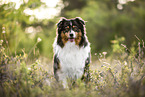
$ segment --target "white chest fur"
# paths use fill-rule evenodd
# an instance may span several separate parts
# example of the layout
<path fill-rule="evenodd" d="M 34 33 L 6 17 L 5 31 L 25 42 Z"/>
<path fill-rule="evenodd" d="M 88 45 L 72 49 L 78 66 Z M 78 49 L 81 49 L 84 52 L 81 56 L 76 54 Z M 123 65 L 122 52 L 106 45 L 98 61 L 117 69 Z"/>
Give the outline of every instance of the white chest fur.
<path fill-rule="evenodd" d="M 70 42 L 68 41 L 62 49 L 59 45 L 55 45 L 54 43 L 54 50 L 55 54 L 57 54 L 58 59 L 59 57 L 60 65 L 60 72 L 64 73 L 60 75 L 62 75 L 66 77 L 69 77 L 75 79 L 73 78 L 78 78 L 82 77 L 84 70 L 85 64 L 85 60 L 88 58 L 90 50 L 90 45 L 87 45 L 85 48 L 83 47 L 80 48 L 79 46 L 75 45 L 75 42 Z"/>

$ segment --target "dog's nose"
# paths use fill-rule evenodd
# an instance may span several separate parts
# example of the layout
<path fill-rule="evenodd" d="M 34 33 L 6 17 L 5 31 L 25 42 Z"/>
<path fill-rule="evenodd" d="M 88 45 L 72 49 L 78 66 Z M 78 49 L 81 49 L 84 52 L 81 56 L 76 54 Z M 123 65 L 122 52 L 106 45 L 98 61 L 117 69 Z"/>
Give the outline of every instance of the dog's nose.
<path fill-rule="evenodd" d="M 70 37 L 73 37 L 73 33 L 70 33 Z"/>

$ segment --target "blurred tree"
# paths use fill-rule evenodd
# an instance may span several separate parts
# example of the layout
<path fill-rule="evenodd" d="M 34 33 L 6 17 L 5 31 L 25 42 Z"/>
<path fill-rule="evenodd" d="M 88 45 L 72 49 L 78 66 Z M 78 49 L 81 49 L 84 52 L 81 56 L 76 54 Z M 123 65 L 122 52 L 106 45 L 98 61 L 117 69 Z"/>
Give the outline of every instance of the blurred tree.
<path fill-rule="evenodd" d="M 65 17 L 69 17 L 65 14 L 67 11 L 73 11 L 71 10 L 79 9 L 79 10 L 86 6 L 87 5 L 87 1 L 89 0 L 62 0 L 62 1 L 64 5 L 64 7 L 61 11 L 61 16 Z"/>
<path fill-rule="evenodd" d="M 137 40 L 135 37 L 135 35 L 139 37 L 141 40 L 145 40 L 145 26 L 144 28 L 145 24 L 145 13 L 144 8 L 145 10 L 145 4 L 144 0 L 137 0 L 133 2 L 128 2 L 127 4 L 123 5 L 123 9 L 117 12 L 116 16 L 111 23 L 111 26 L 109 27 L 113 28 L 113 32 L 114 31 L 116 35 L 120 36 L 124 36 L 126 39 L 126 44 L 130 47 L 133 42 Z"/>
<path fill-rule="evenodd" d="M 38 44 L 34 50 L 37 52 L 37 51 L 43 55 L 48 56 L 52 58 L 52 43 L 55 33 L 55 29 L 54 27 L 56 22 L 55 18 L 54 20 L 49 20 L 43 19 L 45 20 L 39 20 L 33 16 L 26 14 L 23 12 L 27 9 L 29 9 L 33 10 L 42 6 L 43 4 L 45 7 L 45 4 L 40 1 L 42 0 L 29 0 L 25 2 L 25 0 L 23 0 L 23 2 L 17 10 L 15 7 L 16 4 L 13 2 L 9 2 L 6 4 L 2 2 L 4 1 L 0 1 L 0 39 L 4 41 L 3 44 L 4 48 L 5 47 L 11 48 L 10 49 L 8 53 L 12 55 L 22 53 L 22 49 L 27 53 L 29 53 L 32 48 L 37 41 L 38 36 L 39 37 L 44 39 L 41 40 L 47 41 L 45 43 L 43 42 L 38 43 Z M 34 53 L 36 54 L 35 51 Z M 32 53 L 31 55 L 33 55 Z M 53 35 L 50 35 L 51 34 Z"/>
<path fill-rule="evenodd" d="M 25 29 L 27 26 L 32 24 L 36 22 L 35 21 L 31 21 L 29 20 L 30 16 L 25 14 L 24 11 L 26 8 L 30 8 L 29 7 L 34 9 L 35 8 L 39 7 L 41 5 L 40 0 L 36 0 L 35 3 L 33 0 L 33 2 L 29 0 L 26 4 L 25 1 L 20 7 L 19 9 L 15 9 L 15 3 L 11 2 L 7 3 L 9 4 L 4 4 L 0 6 L 0 27 L 1 39 L 5 40 L 3 36 L 3 34 L 6 34 L 6 39 L 9 43 L 9 46 L 12 50 L 17 48 L 17 46 L 22 39 L 23 42 L 23 38 L 24 39 L 24 41 L 27 36 L 26 37 L 26 33 L 24 33 Z M 33 8 L 32 6 L 33 4 Z M 28 43 L 29 45 L 29 42 Z"/>

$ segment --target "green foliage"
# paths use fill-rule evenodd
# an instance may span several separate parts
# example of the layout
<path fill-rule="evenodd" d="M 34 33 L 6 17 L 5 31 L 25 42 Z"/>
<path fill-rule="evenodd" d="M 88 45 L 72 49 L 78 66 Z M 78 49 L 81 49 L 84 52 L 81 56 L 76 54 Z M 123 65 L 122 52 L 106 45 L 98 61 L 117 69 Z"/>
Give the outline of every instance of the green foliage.
<path fill-rule="evenodd" d="M 86 27 L 87 35 L 91 44 L 92 56 L 95 52 L 95 57 L 92 58 L 92 62 L 90 65 L 91 80 L 86 86 L 83 81 L 77 80 L 73 87 L 69 82 L 69 89 L 63 89 L 61 85 L 56 82 L 53 76 L 52 65 L 53 52 L 52 47 L 53 42 L 56 35 L 56 24 L 59 20 L 59 16 L 52 19 L 46 20 L 48 19 L 39 20 L 34 16 L 28 15 L 24 13 L 25 9 L 29 9 L 33 10 L 40 7 L 45 4 L 41 2 L 41 0 L 23 0 L 23 4 L 17 9 L 15 9 L 15 3 L 10 2 L 7 4 L 0 4 L 0 97 L 14 97 L 18 96 L 23 97 L 49 97 L 53 96 L 58 97 L 62 96 L 77 97 L 85 96 L 92 97 L 114 97 L 118 96 L 125 97 L 145 97 L 144 87 L 145 89 L 145 72 L 144 53 L 145 49 L 144 45 L 145 27 L 145 13 L 144 8 L 145 8 L 143 0 L 136 0 L 123 5 L 123 9 L 119 10 L 116 8 L 118 1 L 114 1 L 113 3 L 108 0 L 62 0 L 64 4 L 64 7 L 60 15 L 68 18 L 81 17 L 86 21 Z M 106 51 L 108 52 L 98 53 L 102 51 Z"/>
<path fill-rule="evenodd" d="M 112 49 L 113 53 L 118 54 L 116 53 L 121 53 L 125 52 L 125 48 L 123 46 L 126 46 L 122 44 L 122 45 L 120 44 L 122 43 L 126 40 L 125 39 L 124 37 L 119 37 L 121 38 L 116 38 L 116 40 L 113 40 L 111 41 L 113 50 Z"/>
<path fill-rule="evenodd" d="M 26 97 L 24 96 L 33 97 L 46 97 L 51 96 L 60 97 L 65 96 L 74 97 L 74 96 L 78 97 L 85 96 L 92 97 L 96 96 L 99 97 L 101 96 L 106 97 L 110 96 L 112 97 L 116 96 L 123 97 L 131 97 L 133 96 L 138 97 L 142 96 L 141 97 L 145 96 L 144 90 L 145 86 L 145 69 L 144 58 L 141 56 L 143 52 L 142 53 L 142 48 L 144 48 L 144 45 L 137 45 L 141 43 L 136 44 L 139 48 L 138 47 L 137 52 L 139 51 L 139 55 L 138 53 L 137 56 L 133 54 L 131 54 L 137 51 L 132 50 L 129 51 L 133 51 L 131 53 L 126 56 L 121 56 L 128 52 L 122 49 L 124 48 L 128 48 L 124 46 L 122 47 L 120 43 L 125 40 L 122 36 L 121 38 L 115 38 L 117 39 L 112 41 L 112 47 L 114 51 L 114 55 L 110 56 L 107 58 L 105 57 L 107 53 L 108 52 L 99 53 L 101 54 L 95 55 L 98 57 L 98 61 L 95 62 L 90 64 L 90 71 L 91 77 L 90 81 L 87 85 L 82 81 L 79 78 L 73 86 L 69 81 L 69 85 L 68 83 L 69 88 L 64 89 L 62 86 L 55 81 L 52 71 L 52 67 L 51 62 L 45 63 L 45 61 L 37 60 L 36 61 L 32 63 L 28 63 L 28 54 L 23 51 L 23 54 L 17 55 L 15 57 L 9 56 L 6 52 L 9 50 L 1 45 L 3 44 L 0 45 L 1 60 L 0 65 L 0 80 L 1 78 L 0 87 L 0 96 L 5 97 L 12 97 L 19 96 Z M 120 52 L 116 51 L 118 50 L 123 50 Z M 40 41 L 39 38 L 36 43 Z M 115 58 L 118 57 L 118 59 Z"/>
<path fill-rule="evenodd" d="M 9 54 L 14 56 L 16 54 L 22 54 L 22 49 L 27 53 L 29 53 L 34 44 L 36 43 L 38 38 L 40 37 L 42 40 L 41 42 L 36 45 L 34 51 L 30 54 L 32 58 L 37 52 L 38 56 L 40 54 L 51 59 L 52 59 L 53 54 L 52 51 L 52 43 L 53 43 L 56 31 L 55 24 L 58 19 L 46 20 L 39 20 L 33 16 L 25 14 L 24 12 L 26 9 L 30 9 L 32 10 L 36 9 L 45 4 L 40 1 L 42 0 L 28 0 L 28 2 L 27 2 L 24 0 L 20 7 L 21 8 L 15 9 L 15 3 L 9 2 L 8 4 L 4 4 L 0 5 L 0 38 L 3 42 L 3 44 L 2 44 L 4 47 L 8 46 L 9 48 Z"/>

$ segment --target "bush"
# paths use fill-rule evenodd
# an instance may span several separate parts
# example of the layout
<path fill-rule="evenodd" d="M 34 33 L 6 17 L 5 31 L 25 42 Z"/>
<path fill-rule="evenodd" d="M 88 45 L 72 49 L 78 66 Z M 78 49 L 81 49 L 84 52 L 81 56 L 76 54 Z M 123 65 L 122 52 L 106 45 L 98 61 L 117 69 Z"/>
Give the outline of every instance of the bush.
<path fill-rule="evenodd" d="M 28 56 L 26 55 L 30 55 L 23 52 L 22 54 L 14 56 L 15 57 L 10 56 L 7 52 L 8 48 L 4 47 L 1 44 L 0 51 L 1 55 L 0 72 L 0 96 L 3 97 L 14 97 L 18 96 L 23 97 L 29 96 L 27 97 L 47 97 L 51 96 L 60 97 L 64 96 L 75 97 L 73 96 L 80 97 L 85 96 L 92 97 L 96 96 L 98 97 L 102 96 L 103 97 L 138 97 L 142 96 L 141 97 L 145 96 L 145 91 L 144 93 L 145 85 L 145 68 L 144 59 L 142 55 L 143 54 L 142 50 L 144 49 L 144 45 L 138 45 L 138 47 L 137 51 L 131 48 L 131 50 L 130 50 L 124 45 L 121 46 L 121 40 L 125 40 L 123 38 L 119 38 L 115 40 L 113 41 L 115 41 L 112 46 L 114 50 L 114 55 L 106 57 L 107 52 L 100 53 L 95 55 L 99 58 L 96 62 L 91 63 L 91 68 L 90 72 L 91 76 L 91 80 L 86 86 L 83 81 L 77 80 L 75 85 L 70 87 L 70 89 L 64 89 L 59 85 L 58 85 L 53 76 L 51 62 L 46 63 L 38 59 L 35 62 L 31 63 L 28 62 Z M 144 44 L 144 42 L 139 41 L 138 44 Z M 138 53 L 134 54 L 134 52 L 137 52 L 138 50 Z M 123 52 L 118 52 L 118 51 L 122 51 Z"/>

